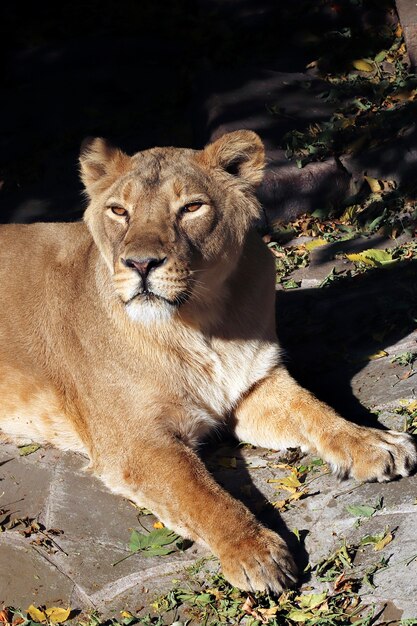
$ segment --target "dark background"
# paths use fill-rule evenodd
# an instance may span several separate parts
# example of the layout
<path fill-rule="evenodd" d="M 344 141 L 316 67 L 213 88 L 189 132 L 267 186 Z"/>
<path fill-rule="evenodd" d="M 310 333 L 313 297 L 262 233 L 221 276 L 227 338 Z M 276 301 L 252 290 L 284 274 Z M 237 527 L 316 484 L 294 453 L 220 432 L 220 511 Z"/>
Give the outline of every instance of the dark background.
<path fill-rule="evenodd" d="M 158 145 L 201 147 L 209 138 L 212 129 L 208 128 L 204 104 L 222 74 L 229 71 L 225 89 L 233 89 L 248 80 L 253 67 L 290 72 L 304 71 L 307 63 L 322 55 L 329 67 L 342 69 L 353 55 L 358 57 L 378 48 L 378 41 L 362 34 L 370 25 L 383 21 L 389 2 L 365 0 L 316 0 L 288 2 L 277 0 L 177 0 L 168 3 L 154 0 L 92 0 L 86 3 L 4 3 L 2 10 L 2 73 L 0 175 L 0 222 L 79 219 L 81 212 L 81 189 L 77 173 L 77 161 L 80 143 L 87 136 L 102 135 L 130 152 Z M 353 29 L 354 52 L 335 42 L 333 34 L 348 26 Z M 296 125 L 298 120 L 288 120 L 288 127 Z"/>

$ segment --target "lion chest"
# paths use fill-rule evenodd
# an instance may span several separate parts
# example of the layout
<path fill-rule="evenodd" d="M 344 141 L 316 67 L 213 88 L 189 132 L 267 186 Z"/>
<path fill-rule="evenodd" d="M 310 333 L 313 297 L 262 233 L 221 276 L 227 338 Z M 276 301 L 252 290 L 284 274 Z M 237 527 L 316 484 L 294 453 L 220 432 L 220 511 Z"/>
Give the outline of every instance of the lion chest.
<path fill-rule="evenodd" d="M 265 377 L 277 363 L 278 355 L 278 348 L 275 344 L 254 342 L 225 342 L 217 341 L 213 344 L 202 343 L 193 350 L 182 355 L 175 368 L 177 375 L 172 378 L 177 392 L 181 390 L 181 401 L 183 405 L 179 426 L 183 437 L 193 444 L 207 434 L 211 429 L 219 426 L 236 406 L 242 396 L 258 381 Z"/>

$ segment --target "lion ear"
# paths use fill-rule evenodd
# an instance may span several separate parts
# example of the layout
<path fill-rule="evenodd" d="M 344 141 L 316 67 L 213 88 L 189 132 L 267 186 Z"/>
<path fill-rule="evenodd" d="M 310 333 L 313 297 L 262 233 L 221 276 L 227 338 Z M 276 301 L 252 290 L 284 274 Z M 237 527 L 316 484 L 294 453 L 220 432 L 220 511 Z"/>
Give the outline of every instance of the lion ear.
<path fill-rule="evenodd" d="M 210 167 L 219 167 L 231 174 L 242 178 L 253 185 L 257 185 L 262 181 L 265 162 L 265 152 L 263 144 L 260 138 L 255 132 L 247 130 L 240 130 L 225 134 L 214 142 L 206 146 L 201 155 L 204 162 Z"/>
<path fill-rule="evenodd" d="M 102 137 L 94 138 L 89 137 L 82 142 L 79 160 L 80 164 L 81 179 L 88 193 L 90 187 L 103 177 L 109 175 L 117 176 L 122 173 L 129 160 L 128 155 L 107 143 Z"/>

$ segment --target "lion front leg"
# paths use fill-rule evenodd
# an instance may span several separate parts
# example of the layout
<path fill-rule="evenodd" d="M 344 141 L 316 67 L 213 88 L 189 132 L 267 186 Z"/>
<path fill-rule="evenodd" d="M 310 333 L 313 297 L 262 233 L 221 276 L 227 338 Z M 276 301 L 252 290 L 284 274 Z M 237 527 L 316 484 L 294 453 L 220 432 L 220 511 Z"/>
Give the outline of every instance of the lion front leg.
<path fill-rule="evenodd" d="M 254 388 L 241 402 L 236 409 L 234 414 L 235 432 L 239 439 L 256 445 L 276 449 L 299 446 L 305 451 L 311 451 L 317 453 L 330 464 L 335 472 L 344 477 L 350 476 L 363 481 L 376 480 L 382 482 L 401 476 L 408 476 L 417 465 L 416 445 L 412 437 L 404 433 L 362 427 L 347 421 L 341 417 L 333 410 L 295 382 L 284 368 L 280 367 L 258 384 Z"/>
<path fill-rule="evenodd" d="M 170 528 L 187 538 L 194 540 L 202 540 L 220 560 L 224 575 L 233 585 L 249 591 L 266 590 L 278 593 L 296 581 L 296 567 L 285 543 L 278 535 L 262 526 L 242 503 L 234 499 L 216 483 L 196 454 L 176 438 L 163 437 L 151 443 L 136 441 L 133 447 L 131 442 L 119 459 L 113 458 L 97 469 L 100 476 L 110 489 L 119 493 L 148 508 Z"/>

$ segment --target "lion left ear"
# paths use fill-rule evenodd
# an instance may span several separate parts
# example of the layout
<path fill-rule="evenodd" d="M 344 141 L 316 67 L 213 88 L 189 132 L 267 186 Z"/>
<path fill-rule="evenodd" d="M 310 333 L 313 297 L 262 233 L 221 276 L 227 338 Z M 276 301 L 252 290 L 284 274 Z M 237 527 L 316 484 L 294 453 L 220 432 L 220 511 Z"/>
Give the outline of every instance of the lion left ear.
<path fill-rule="evenodd" d="M 113 175 L 115 177 L 121 174 L 128 163 L 130 157 L 120 150 L 112 146 L 99 136 L 98 138 L 88 138 L 83 141 L 79 158 L 81 177 L 82 181 L 88 193 L 91 187 L 104 176 Z"/>
<path fill-rule="evenodd" d="M 255 132 L 247 130 L 240 130 L 225 134 L 214 142 L 206 146 L 200 155 L 203 162 L 210 167 L 220 167 L 231 174 L 242 178 L 253 185 L 257 185 L 262 181 L 265 162 L 265 150 L 262 142 L 260 138 Z"/>

